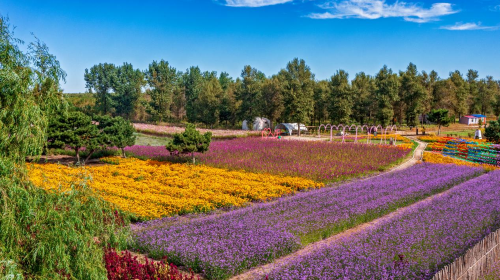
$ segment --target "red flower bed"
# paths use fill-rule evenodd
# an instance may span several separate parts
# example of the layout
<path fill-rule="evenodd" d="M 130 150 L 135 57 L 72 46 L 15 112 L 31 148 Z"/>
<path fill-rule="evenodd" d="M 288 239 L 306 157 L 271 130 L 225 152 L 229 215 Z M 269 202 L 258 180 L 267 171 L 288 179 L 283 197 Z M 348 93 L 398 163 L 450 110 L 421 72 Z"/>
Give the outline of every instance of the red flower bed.
<path fill-rule="evenodd" d="M 193 272 L 189 273 L 181 273 L 174 264 L 167 264 L 166 259 L 165 259 L 160 262 L 156 262 L 146 259 L 144 264 L 139 261 L 136 256 L 132 256 L 130 252 L 126 251 L 119 255 L 114 249 L 111 249 L 106 251 L 104 258 L 108 277 L 109 280 L 132 280 L 137 279 L 164 280 L 192 280 L 199 279 L 199 277 L 195 276 Z"/>

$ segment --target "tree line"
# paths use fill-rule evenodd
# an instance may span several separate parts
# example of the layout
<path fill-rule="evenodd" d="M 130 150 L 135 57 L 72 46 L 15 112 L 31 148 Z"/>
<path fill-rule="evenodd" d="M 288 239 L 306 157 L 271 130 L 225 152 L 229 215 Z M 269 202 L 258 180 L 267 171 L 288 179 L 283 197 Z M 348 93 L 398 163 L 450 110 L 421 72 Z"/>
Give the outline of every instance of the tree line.
<path fill-rule="evenodd" d="M 204 124 L 211 127 L 215 125 L 235 125 L 244 120 L 251 120 L 255 117 L 265 117 L 274 122 L 297 122 L 314 125 L 321 123 L 366 123 L 418 125 L 423 115 L 434 109 L 447 109 L 454 118 L 473 113 L 500 115 L 500 82 L 489 76 L 480 80 L 478 71 L 470 70 L 464 74 L 458 71 L 450 72 L 448 77 L 440 78 L 437 72 L 418 71 L 416 64 L 410 63 L 405 71 L 396 72 L 384 65 L 374 76 L 359 72 L 351 80 L 347 71 L 339 70 L 327 80 L 316 80 L 309 66 L 301 59 L 295 58 L 276 74 L 269 76 L 249 65 L 244 66 L 240 76 L 235 79 L 225 72 L 203 72 L 196 65 L 183 72 L 178 70 L 165 61 L 153 61 L 144 72 L 127 63 L 120 66 L 103 62 L 85 70 L 86 89 L 95 96 L 96 104 L 92 109 L 95 113 L 119 116 L 135 121 L 174 122 L 185 121 Z"/>

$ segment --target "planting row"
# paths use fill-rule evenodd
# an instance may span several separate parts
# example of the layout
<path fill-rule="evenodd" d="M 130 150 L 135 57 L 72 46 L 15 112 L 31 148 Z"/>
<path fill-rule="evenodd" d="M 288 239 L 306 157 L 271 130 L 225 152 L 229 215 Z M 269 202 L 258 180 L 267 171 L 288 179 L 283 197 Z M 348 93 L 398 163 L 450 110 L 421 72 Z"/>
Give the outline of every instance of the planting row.
<path fill-rule="evenodd" d="M 249 138 L 242 138 L 234 140 L 216 141 L 211 144 L 208 153 L 196 155 L 202 163 L 215 167 L 242 170 L 260 173 L 271 173 L 276 175 L 297 176 L 319 181 L 334 181 L 354 177 L 383 169 L 403 158 L 411 151 L 410 149 L 387 146 L 349 143 L 331 143 L 324 141 L 288 141 L 273 139 Z M 164 147 L 153 147 L 136 146 L 125 149 L 134 155 L 152 158 L 167 157 L 169 154 Z"/>
<path fill-rule="evenodd" d="M 293 193 L 298 190 L 323 187 L 323 184 L 306 179 L 293 177 L 273 176 L 268 176 L 240 171 L 231 171 L 205 166 L 196 166 L 154 161 L 144 161 L 136 159 L 128 159 L 113 158 L 105 160 L 115 164 L 82 168 L 73 168 L 56 164 L 29 164 L 29 175 L 32 182 L 39 187 L 56 190 L 66 190 L 73 184 L 81 184 L 86 183 L 107 201 L 115 204 L 123 210 L 133 213 L 142 218 L 155 218 L 190 212 L 204 212 L 223 207 L 244 205 L 250 201 L 261 201 Z"/>
<path fill-rule="evenodd" d="M 278 257 L 291 253 L 304 245 L 327 237 L 362 223 L 370 221 L 423 198 L 442 191 L 481 173 L 483 169 L 448 165 L 420 164 L 408 169 L 383 175 L 369 180 L 355 182 L 335 188 L 326 188 L 299 194 L 292 197 L 283 198 L 271 203 L 257 205 L 218 215 L 213 215 L 187 221 L 180 218 L 172 218 L 150 221 L 139 225 L 134 234 L 137 249 L 159 258 L 167 256 L 170 261 L 187 266 L 204 273 L 211 279 L 224 279 L 255 266 L 269 262 Z"/>
<path fill-rule="evenodd" d="M 494 171 L 459 185 L 448 192 L 431 200 L 415 204 L 401 213 L 378 224 L 360 233 L 346 237 L 333 244 L 326 245 L 316 251 L 296 258 L 277 267 L 270 275 L 269 279 L 431 279 L 436 272 L 462 254 L 486 235 L 500 227 L 500 171 Z"/>

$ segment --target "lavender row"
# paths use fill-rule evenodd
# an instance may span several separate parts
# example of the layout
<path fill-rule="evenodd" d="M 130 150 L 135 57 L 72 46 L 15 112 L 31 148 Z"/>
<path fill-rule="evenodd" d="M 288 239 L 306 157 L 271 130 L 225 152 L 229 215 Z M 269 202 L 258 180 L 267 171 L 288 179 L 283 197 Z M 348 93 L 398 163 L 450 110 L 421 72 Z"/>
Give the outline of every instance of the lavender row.
<path fill-rule="evenodd" d="M 133 235 L 138 249 L 156 257 L 168 256 L 169 260 L 203 272 L 211 279 L 223 279 L 252 267 L 269 262 L 276 258 L 293 252 L 309 242 L 313 242 L 384 215 L 400 207 L 408 205 L 418 200 L 444 190 L 482 172 L 480 169 L 461 166 L 420 164 L 405 170 L 388 174 L 367 180 L 355 182 L 335 188 L 327 188 L 298 194 L 292 197 L 283 198 L 271 203 L 260 204 L 219 215 L 213 215 L 188 221 L 180 218 L 168 218 L 142 223 Z"/>
<path fill-rule="evenodd" d="M 346 237 L 334 244 L 328 245 L 314 252 L 294 259 L 277 268 L 270 274 L 270 279 L 431 279 L 435 273 L 458 257 L 488 234 L 500 227 L 500 171 L 494 171 L 459 185 L 441 196 L 416 204 L 405 211 L 359 234 Z"/>

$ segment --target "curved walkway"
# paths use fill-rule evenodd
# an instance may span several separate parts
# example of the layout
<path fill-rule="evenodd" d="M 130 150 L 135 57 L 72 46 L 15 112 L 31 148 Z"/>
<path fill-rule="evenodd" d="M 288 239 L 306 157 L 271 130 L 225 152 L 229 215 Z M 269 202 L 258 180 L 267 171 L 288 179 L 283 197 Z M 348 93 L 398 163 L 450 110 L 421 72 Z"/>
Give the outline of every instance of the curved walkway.
<path fill-rule="evenodd" d="M 233 277 L 231 280 L 235 280 L 264 279 L 275 267 L 287 262 L 288 261 L 299 256 L 312 252 L 325 245 L 333 243 L 342 238 L 363 230 L 392 217 L 396 215 L 411 205 L 400 209 L 387 215 L 367 223 L 362 224 L 338 234 L 332 236 L 326 239 L 310 244 L 303 248 L 291 254 L 275 260 L 271 263 L 256 267 L 242 274 Z M 427 144 L 416 139 L 416 137 L 407 137 L 418 143 L 418 147 L 415 149 L 412 157 L 400 165 L 380 174 L 363 179 L 364 180 L 369 179 L 399 170 L 403 170 L 412 166 L 419 162 L 423 158 L 423 153 L 427 145 Z M 424 199 L 427 200 L 432 199 L 434 196 Z"/>

